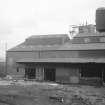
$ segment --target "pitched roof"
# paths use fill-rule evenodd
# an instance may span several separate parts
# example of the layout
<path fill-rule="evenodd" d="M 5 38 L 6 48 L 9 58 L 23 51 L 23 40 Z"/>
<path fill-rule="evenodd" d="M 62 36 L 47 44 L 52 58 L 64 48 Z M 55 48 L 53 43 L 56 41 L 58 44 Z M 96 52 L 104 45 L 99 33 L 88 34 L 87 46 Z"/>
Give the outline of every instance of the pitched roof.
<path fill-rule="evenodd" d="M 105 50 L 105 43 L 97 43 L 83 44 L 75 44 L 67 43 L 63 45 L 53 45 L 49 46 L 51 45 L 47 46 L 49 45 L 44 46 L 40 45 L 41 46 L 35 46 L 29 45 L 21 44 L 7 51 L 44 51 L 49 50 L 47 51 L 52 50 Z"/>
<path fill-rule="evenodd" d="M 62 44 L 57 45 L 59 44 L 49 45 L 32 45 L 28 44 L 28 46 L 26 41 L 22 43 L 21 44 L 16 46 L 16 47 L 10 49 L 7 51 L 39 51 L 54 50 L 103 50 L 104 49 L 105 51 L 105 42 L 101 43 L 91 43 L 77 44 L 70 43 L 70 41 L 64 42 L 66 43 Z M 56 35 L 51 35 L 53 36 L 48 35 L 44 36 L 45 35 L 39 36 L 32 36 L 29 38 L 38 37 L 50 37 L 59 36 L 59 37 L 63 35 L 66 36 L 68 35 L 64 34 L 59 34 L 61 35 L 58 34 Z M 105 33 L 102 33 L 101 35 L 105 36 L 104 34 L 105 34 Z M 92 36 L 93 35 L 87 34 L 86 33 L 87 37 L 88 35 Z M 84 33 L 83 36 L 85 36 L 85 35 Z M 80 35 L 81 37 L 82 35 L 82 34 Z M 79 37 L 78 34 L 77 36 Z M 94 35 L 96 35 L 95 33 Z M 99 35 L 98 33 L 97 35 Z"/>
<path fill-rule="evenodd" d="M 37 46 L 39 45 L 36 46 L 32 45 L 20 45 L 18 46 L 17 46 L 7 51 L 36 51 L 49 50 L 55 50 L 59 49 L 60 45 L 54 45 L 52 46 L 46 45 L 47 46 L 43 45 L 45 46 L 41 45 Z"/>

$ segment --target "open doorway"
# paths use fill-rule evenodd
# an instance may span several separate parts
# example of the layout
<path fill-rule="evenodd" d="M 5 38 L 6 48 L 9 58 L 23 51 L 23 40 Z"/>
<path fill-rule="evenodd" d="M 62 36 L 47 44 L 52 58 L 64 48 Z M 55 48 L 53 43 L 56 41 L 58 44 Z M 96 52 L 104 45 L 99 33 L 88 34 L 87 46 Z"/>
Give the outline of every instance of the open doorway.
<path fill-rule="evenodd" d="M 81 67 L 80 74 L 81 72 L 81 77 L 91 78 L 91 77 L 95 78 L 93 77 L 102 78 L 102 70 L 99 66 L 93 65 L 84 65 L 86 66 Z"/>
<path fill-rule="evenodd" d="M 47 81 L 55 81 L 56 79 L 56 69 L 54 68 L 44 68 L 44 80 Z"/>
<path fill-rule="evenodd" d="M 105 85 L 105 69 L 103 69 L 103 82 Z"/>
<path fill-rule="evenodd" d="M 101 66 L 97 64 L 98 65 L 94 64 L 85 64 L 83 65 L 82 65 L 80 70 L 80 74 L 81 78 L 80 76 L 81 80 L 81 83 L 91 85 L 102 85 L 102 70 Z"/>

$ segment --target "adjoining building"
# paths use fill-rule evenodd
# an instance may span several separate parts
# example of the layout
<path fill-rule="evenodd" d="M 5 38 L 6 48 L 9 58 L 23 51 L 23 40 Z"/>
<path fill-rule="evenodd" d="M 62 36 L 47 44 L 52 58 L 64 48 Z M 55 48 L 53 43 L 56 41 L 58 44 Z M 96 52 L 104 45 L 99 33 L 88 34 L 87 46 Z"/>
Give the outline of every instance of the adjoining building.
<path fill-rule="evenodd" d="M 32 36 L 28 38 L 21 44 L 7 51 L 6 62 L 7 60 L 7 73 L 13 77 L 14 78 L 21 78 L 34 79 L 40 81 L 50 81 L 62 83 L 67 83 L 88 84 L 101 84 L 105 83 L 105 32 L 95 32 L 92 25 L 88 25 L 84 26 L 80 26 L 79 28 L 79 32 L 71 41 L 68 36 L 69 35 L 64 34 L 48 35 Z"/>

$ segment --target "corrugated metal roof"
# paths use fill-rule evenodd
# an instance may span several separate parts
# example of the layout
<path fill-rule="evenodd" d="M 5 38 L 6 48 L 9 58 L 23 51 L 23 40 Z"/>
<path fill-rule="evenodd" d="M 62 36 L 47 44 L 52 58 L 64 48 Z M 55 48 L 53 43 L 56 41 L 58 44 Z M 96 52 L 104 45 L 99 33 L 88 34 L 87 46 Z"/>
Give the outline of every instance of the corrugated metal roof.
<path fill-rule="evenodd" d="M 16 62 L 19 63 L 105 63 L 105 58 L 95 58 L 93 59 L 94 58 L 89 59 L 91 58 L 38 58 L 40 59 L 36 58 L 37 59 L 29 58 L 23 58 L 25 59 L 21 59 Z"/>

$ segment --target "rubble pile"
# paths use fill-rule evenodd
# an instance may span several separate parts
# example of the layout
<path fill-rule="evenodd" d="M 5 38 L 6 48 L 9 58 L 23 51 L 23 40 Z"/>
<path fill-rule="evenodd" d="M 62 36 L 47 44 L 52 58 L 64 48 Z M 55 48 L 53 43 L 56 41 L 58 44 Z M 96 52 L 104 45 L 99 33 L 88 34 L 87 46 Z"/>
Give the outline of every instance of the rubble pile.
<path fill-rule="evenodd" d="M 62 87 L 57 87 L 57 88 L 49 92 L 49 96 L 50 100 L 54 100 L 59 102 L 63 104 L 64 105 L 105 105 L 105 94 L 104 87 L 102 88 L 96 88 L 92 86 L 79 86 L 81 87 L 75 86 L 60 86 Z"/>
<path fill-rule="evenodd" d="M 105 87 L 96 87 L 92 86 L 74 85 L 62 85 L 58 84 L 44 83 L 34 82 L 14 81 L 10 83 L 11 82 L 6 82 L 0 81 L 5 84 L 0 86 L 0 105 L 19 105 L 105 105 Z"/>
<path fill-rule="evenodd" d="M 72 98 L 66 98 L 65 100 L 65 97 L 57 97 L 55 96 L 56 97 L 52 96 L 49 97 L 51 101 L 52 100 L 57 101 L 65 105 L 93 105 L 90 101 L 89 99 L 85 99 L 79 96 L 75 95 L 75 96 L 70 97 Z"/>

